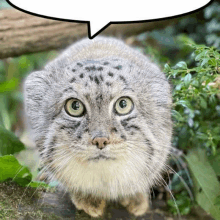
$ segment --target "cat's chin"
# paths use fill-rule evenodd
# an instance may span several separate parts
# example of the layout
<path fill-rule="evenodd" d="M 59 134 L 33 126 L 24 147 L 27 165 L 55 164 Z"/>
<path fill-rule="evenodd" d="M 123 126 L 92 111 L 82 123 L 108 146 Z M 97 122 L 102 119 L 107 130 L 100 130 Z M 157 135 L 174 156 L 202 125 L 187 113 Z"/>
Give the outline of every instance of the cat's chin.
<path fill-rule="evenodd" d="M 116 158 L 107 156 L 101 154 L 99 155 L 98 155 L 94 157 L 91 157 L 87 160 L 89 161 L 93 161 L 98 162 L 96 161 L 110 160 L 116 160 Z"/>

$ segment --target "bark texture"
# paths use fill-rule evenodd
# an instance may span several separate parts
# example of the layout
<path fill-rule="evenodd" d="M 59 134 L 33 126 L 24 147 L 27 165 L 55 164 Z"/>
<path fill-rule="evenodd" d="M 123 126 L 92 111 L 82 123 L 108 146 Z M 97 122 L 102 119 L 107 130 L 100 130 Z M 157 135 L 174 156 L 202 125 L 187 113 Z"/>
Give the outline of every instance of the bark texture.
<path fill-rule="evenodd" d="M 0 59 L 17 56 L 30 53 L 50 50 L 55 49 L 63 48 L 77 40 L 82 38 L 88 36 L 88 29 L 86 23 L 82 23 L 66 22 L 43 18 L 35 16 L 30 15 L 14 9 L 5 9 L 0 11 Z M 105 35 L 120 37 L 126 37 L 138 34 L 147 31 L 164 27 L 173 23 L 177 22 L 179 18 L 169 19 L 161 21 L 127 24 L 112 24 L 100 34 Z"/>

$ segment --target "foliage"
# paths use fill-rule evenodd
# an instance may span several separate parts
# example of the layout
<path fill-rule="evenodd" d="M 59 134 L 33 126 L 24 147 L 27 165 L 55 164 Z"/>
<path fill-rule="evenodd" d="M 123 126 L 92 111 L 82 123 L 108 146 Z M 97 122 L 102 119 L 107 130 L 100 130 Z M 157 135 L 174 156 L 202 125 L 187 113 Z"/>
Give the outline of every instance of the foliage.
<path fill-rule="evenodd" d="M 20 142 L 18 138 L 16 137 L 14 133 L 7 130 L 2 126 L 0 124 L 0 156 L 12 154 L 17 153 L 25 149 L 25 148 L 24 144 Z"/>
<path fill-rule="evenodd" d="M 160 65 L 168 62 L 172 65 L 177 62 L 183 60 L 187 62 L 188 66 L 195 65 L 194 59 L 191 58 L 191 51 L 189 47 L 182 47 L 177 40 L 177 35 L 184 34 L 199 44 L 204 44 L 208 46 L 213 46 L 219 50 L 220 48 L 220 2 L 213 2 L 212 4 L 196 13 L 194 13 L 189 16 L 185 16 L 181 19 L 175 24 L 162 29 L 152 31 L 141 34 L 138 39 L 143 42 L 145 47 L 147 44 L 146 50 L 147 54 L 155 54 L 156 62 L 157 60 Z M 162 51 L 163 56 L 156 54 L 158 51 Z M 156 53 L 151 50 L 156 50 Z"/>
<path fill-rule="evenodd" d="M 23 99 L 21 91 L 22 82 L 24 78 L 29 72 L 42 67 L 47 61 L 55 56 L 54 51 L 49 53 L 40 53 L 32 55 L 22 56 L 18 58 L 10 58 L 0 62 L 0 169 L 1 167 L 0 176 L 0 182 L 5 181 L 11 179 L 17 183 L 22 186 L 32 186 L 30 187 L 46 186 L 46 184 L 32 181 L 32 175 L 28 168 L 21 165 L 13 155 L 15 155 L 26 148 L 24 145 L 15 134 L 14 131 L 17 130 L 21 132 L 23 128 L 20 124 L 20 115 L 18 111 L 22 104 Z"/>
<path fill-rule="evenodd" d="M 8 155 L 4 156 L 1 156 L 0 159 L 0 165 L 1 169 L 0 176 L 0 182 L 6 181 L 10 179 L 22 186 L 28 186 L 26 185 L 33 187 L 46 186 L 46 184 L 42 183 L 34 182 L 30 181 L 32 180 L 32 175 L 28 168 L 24 166 L 21 165 L 13 155 Z"/>
<path fill-rule="evenodd" d="M 195 50 L 193 56 L 198 65 L 192 68 L 188 68 L 186 63 L 183 61 L 178 62 L 172 69 L 167 63 L 164 70 L 165 71 L 173 86 L 173 101 L 174 103 L 173 116 L 175 123 L 175 131 L 174 146 L 184 149 L 199 147 L 206 148 L 209 153 L 216 154 L 216 150 L 220 143 L 220 106 L 218 94 L 219 92 L 219 81 L 218 83 L 220 67 L 220 54 L 214 48 L 201 45 L 196 45 L 193 41 L 183 37 L 182 39 Z"/>
<path fill-rule="evenodd" d="M 46 63 L 48 59 L 50 59 L 54 57 L 56 53 L 52 52 L 46 53 L 38 53 L 36 54 L 23 56 L 16 58 L 11 59 L 11 58 L 4 60 L 0 61 L 0 122 L 6 129 L 11 130 L 16 130 L 12 127 L 16 125 L 17 118 L 21 116 L 18 111 L 22 104 L 23 98 L 21 90 L 22 90 L 22 82 L 25 76 L 30 72 L 41 67 Z"/>
<path fill-rule="evenodd" d="M 177 148 L 183 149 L 187 156 L 185 157 L 191 172 L 191 176 L 193 180 L 193 186 L 188 183 L 189 187 L 193 190 L 196 202 L 204 209 L 214 217 L 219 217 L 220 213 L 219 205 L 220 185 L 218 179 L 220 172 L 220 96 L 220 83 L 219 79 L 220 67 L 220 53 L 213 47 L 209 47 L 202 45 L 196 45 L 194 41 L 182 35 L 178 38 L 186 45 L 194 50 L 190 58 L 195 60 L 195 65 L 189 68 L 186 62 L 181 61 L 172 67 L 166 64 L 164 69 L 172 85 L 173 105 L 172 113 L 174 124 L 174 132 L 173 145 Z M 179 210 L 181 214 L 188 213 L 191 207 L 190 199 L 187 195 L 183 185 L 175 181 L 175 176 L 174 174 L 172 188 L 177 192 L 176 197 L 176 203 L 179 204 Z M 174 202 L 169 199 L 168 203 L 171 212 L 176 213 Z M 181 169 L 178 173 L 185 173 L 185 170 Z M 188 180 L 188 177 L 183 180 Z"/>
<path fill-rule="evenodd" d="M 170 212 L 171 212 L 176 215 L 178 214 L 178 211 L 179 211 L 181 215 L 185 215 L 189 214 L 190 211 L 192 206 L 192 203 L 186 191 L 181 191 L 180 193 L 176 195 L 175 201 L 171 199 L 170 198 L 167 202 Z M 177 208 L 178 206 L 178 209 Z"/>
<path fill-rule="evenodd" d="M 187 155 L 186 158 L 187 161 L 192 174 L 194 186 L 193 189 L 194 189 L 195 199 L 200 206 L 208 213 L 209 213 L 216 219 L 220 219 L 220 204 L 216 203 L 217 199 L 220 195 L 220 184 L 218 180 L 215 172 L 208 160 L 205 150 L 204 150 L 200 148 L 195 148 L 197 149 L 190 150 Z"/>

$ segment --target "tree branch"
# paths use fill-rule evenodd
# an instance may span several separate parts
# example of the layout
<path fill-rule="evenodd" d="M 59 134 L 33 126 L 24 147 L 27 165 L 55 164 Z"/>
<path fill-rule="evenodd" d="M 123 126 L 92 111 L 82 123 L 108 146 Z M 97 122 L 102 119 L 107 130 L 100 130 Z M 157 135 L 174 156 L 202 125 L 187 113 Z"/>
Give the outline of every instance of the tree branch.
<path fill-rule="evenodd" d="M 17 56 L 30 53 L 50 50 L 55 49 L 63 48 L 75 41 L 84 37 L 88 36 L 87 24 L 70 22 L 65 22 L 42 18 L 35 16 L 30 15 L 14 9 L 6 9 L 0 11 L 0 59 L 4 58 Z M 129 24 L 114 24 L 110 25 L 107 29 L 102 32 L 102 35 L 113 35 L 118 37 L 123 36 L 125 37 L 138 34 L 147 31 L 164 27 L 176 22 L 180 19 L 176 18 L 177 19 L 169 19 L 161 21 Z"/>

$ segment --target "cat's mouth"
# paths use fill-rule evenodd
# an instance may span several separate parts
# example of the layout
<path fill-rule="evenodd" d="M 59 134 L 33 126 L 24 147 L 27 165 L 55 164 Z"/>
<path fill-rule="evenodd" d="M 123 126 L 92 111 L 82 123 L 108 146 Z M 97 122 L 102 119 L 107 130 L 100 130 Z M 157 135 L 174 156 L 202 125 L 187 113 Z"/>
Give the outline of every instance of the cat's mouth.
<path fill-rule="evenodd" d="M 109 157 L 101 154 L 100 155 L 93 157 L 91 157 L 87 160 L 89 161 L 93 161 L 106 160 L 113 160 L 117 159 L 113 157 Z"/>

